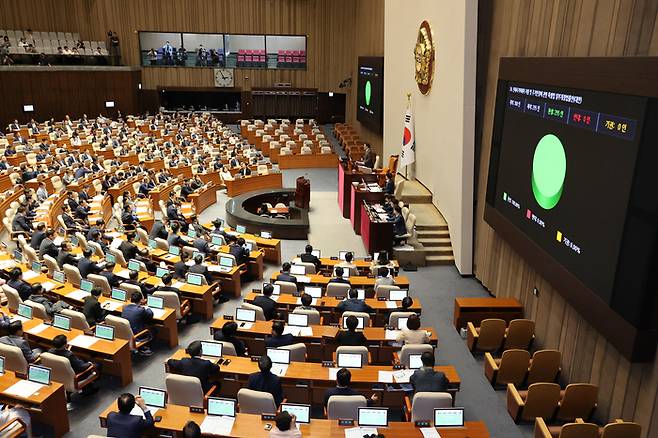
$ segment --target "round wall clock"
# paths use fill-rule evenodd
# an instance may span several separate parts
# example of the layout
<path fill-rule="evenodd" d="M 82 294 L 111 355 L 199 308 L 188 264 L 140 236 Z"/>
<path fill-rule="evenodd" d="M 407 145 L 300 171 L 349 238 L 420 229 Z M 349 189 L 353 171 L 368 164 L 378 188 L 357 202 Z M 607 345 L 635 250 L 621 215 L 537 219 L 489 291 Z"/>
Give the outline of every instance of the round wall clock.
<path fill-rule="evenodd" d="M 432 84 L 434 72 L 435 52 L 430 25 L 427 21 L 423 21 L 420 26 L 418 33 L 416 44 L 414 48 L 415 68 L 415 79 L 420 92 L 425 96 L 430 92 Z"/>

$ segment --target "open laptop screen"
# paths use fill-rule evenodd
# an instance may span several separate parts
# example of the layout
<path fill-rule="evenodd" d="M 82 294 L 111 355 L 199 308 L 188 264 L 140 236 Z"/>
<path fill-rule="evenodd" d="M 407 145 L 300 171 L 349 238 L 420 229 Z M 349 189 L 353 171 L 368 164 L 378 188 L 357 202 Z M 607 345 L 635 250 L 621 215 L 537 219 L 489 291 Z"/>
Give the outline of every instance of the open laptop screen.
<path fill-rule="evenodd" d="M 151 407 L 160 408 L 164 408 L 166 404 L 167 395 L 166 391 L 154 388 L 144 387 L 139 387 L 139 395 L 143 398 L 146 405 Z"/>
<path fill-rule="evenodd" d="M 284 403 L 281 406 L 281 411 L 287 411 L 291 415 L 296 415 L 296 423 L 303 423 L 305 424 L 310 422 L 310 413 L 311 405 L 300 404 Z"/>
<path fill-rule="evenodd" d="M 434 408 L 434 423 L 435 427 L 464 427 L 464 408 Z"/>
<path fill-rule="evenodd" d="M 224 416 L 235 417 L 236 411 L 236 406 L 237 402 L 233 399 L 214 397 L 208 397 L 208 415 L 220 416 Z"/>
<path fill-rule="evenodd" d="M 202 353 L 203 356 L 220 357 L 222 356 L 223 344 L 219 342 L 207 341 L 201 341 Z"/>
<path fill-rule="evenodd" d="M 388 408 L 374 408 L 366 407 L 368 408 L 359 407 L 358 410 L 358 426 L 383 427 L 388 427 Z"/>
<path fill-rule="evenodd" d="M 282 364 L 290 364 L 290 350 L 273 348 L 268 348 L 267 351 L 268 358 L 269 356 L 273 363 Z"/>
<path fill-rule="evenodd" d="M 362 362 L 362 355 L 357 353 L 337 353 L 337 366 L 340 368 L 362 368 L 363 363 Z"/>

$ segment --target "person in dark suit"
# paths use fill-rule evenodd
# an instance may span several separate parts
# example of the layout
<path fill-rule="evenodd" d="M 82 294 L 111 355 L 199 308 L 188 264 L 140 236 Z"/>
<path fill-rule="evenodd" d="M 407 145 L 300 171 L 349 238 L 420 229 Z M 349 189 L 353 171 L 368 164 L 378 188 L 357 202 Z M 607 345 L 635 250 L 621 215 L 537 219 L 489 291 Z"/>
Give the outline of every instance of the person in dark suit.
<path fill-rule="evenodd" d="M 78 259 L 70 253 L 71 249 L 69 242 L 65 241 L 66 242 L 62 242 L 60 249 L 57 256 L 57 262 L 60 268 L 63 268 L 63 264 L 69 264 L 77 267 Z"/>
<path fill-rule="evenodd" d="M 265 338 L 265 344 L 266 348 L 276 348 L 293 344 L 295 343 L 295 337 L 291 334 L 283 334 L 285 326 L 283 322 L 279 321 L 272 322 L 271 336 Z"/>
<path fill-rule="evenodd" d="M 287 262 L 286 262 L 282 264 L 282 268 L 280 274 L 277 275 L 276 280 L 277 281 L 284 281 L 294 283 L 299 289 L 299 285 L 296 277 L 290 274 L 291 264 Z"/>
<path fill-rule="evenodd" d="M 76 208 L 74 213 L 76 218 L 80 220 L 83 224 L 88 225 L 89 208 L 87 203 L 88 202 L 83 199 L 81 199 L 78 207 Z"/>
<path fill-rule="evenodd" d="M 39 251 L 40 245 L 43 240 L 46 236 L 45 229 L 45 223 L 41 222 L 36 226 L 36 229 L 32 235 L 32 237 L 30 241 L 30 245 L 35 251 Z"/>
<path fill-rule="evenodd" d="M 135 397 L 129 393 L 123 393 L 118 399 L 117 403 L 119 412 L 110 412 L 107 417 L 107 435 L 117 437 L 139 437 L 143 436 L 144 432 L 153 426 L 154 420 L 143 399 L 139 396 Z M 131 414 L 135 404 L 140 407 L 144 414 L 144 418 Z"/>
<path fill-rule="evenodd" d="M 405 235 L 407 232 L 405 221 L 402 212 L 401 208 L 397 204 L 394 208 L 393 217 L 393 235 L 394 235 L 393 239 L 395 245 L 399 244 L 403 239 L 399 236 Z"/>
<path fill-rule="evenodd" d="M 40 257 L 43 259 L 44 255 L 48 255 L 56 259 L 59 253 L 59 249 L 54 243 L 54 231 L 51 229 L 46 230 L 44 239 L 41 242 L 38 249 Z"/>
<path fill-rule="evenodd" d="M 138 251 L 138 247 L 134 243 L 135 233 L 127 233 L 125 240 L 122 241 L 118 248 L 122 252 L 123 256 L 126 261 L 136 258 Z"/>
<path fill-rule="evenodd" d="M 161 279 L 163 286 L 161 286 L 157 287 L 157 291 L 172 292 L 173 292 L 180 296 L 180 290 L 177 288 L 172 286 L 173 276 L 170 274 L 165 274 Z"/>
<path fill-rule="evenodd" d="M 351 380 L 351 372 L 345 368 L 341 368 L 336 375 L 337 386 L 326 390 L 324 396 L 324 405 L 326 408 L 330 397 L 335 395 L 339 396 L 344 395 L 350 396 L 351 395 L 362 395 L 362 394 L 349 387 Z M 367 402 L 369 406 L 378 400 L 378 393 L 374 393 Z"/>
<path fill-rule="evenodd" d="M 62 217 L 64 224 L 67 229 L 67 231 L 70 230 L 78 230 L 79 228 L 78 224 L 75 220 L 71 214 L 70 208 L 66 205 L 63 205 L 62 210 Z"/>
<path fill-rule="evenodd" d="M 277 406 L 280 404 L 283 399 L 283 391 L 279 377 L 271 373 L 272 363 L 271 359 L 266 355 L 262 355 L 258 361 L 260 372 L 251 374 L 248 379 L 248 389 L 270 393 L 272 395 Z"/>
<path fill-rule="evenodd" d="M 373 169 L 375 165 L 375 156 L 372 151 L 370 145 L 366 143 L 362 160 L 364 166 Z"/>
<path fill-rule="evenodd" d="M 208 269 L 209 268 L 202 263 L 204 259 L 202 255 L 198 254 L 194 258 L 194 265 L 190 266 L 188 272 L 191 273 L 200 274 L 205 277 L 208 284 L 212 284 L 212 277 Z"/>
<path fill-rule="evenodd" d="M 307 263 L 311 263 L 315 264 L 316 272 L 320 270 L 321 266 L 321 262 L 319 258 L 312 254 L 314 248 L 310 245 L 306 245 L 305 249 L 305 253 L 300 255 L 300 258 L 302 262 Z"/>
<path fill-rule="evenodd" d="M 17 232 L 23 231 L 21 232 L 31 233 L 33 230 L 33 226 L 30 220 L 27 218 L 25 206 L 22 205 L 18 207 L 17 213 L 12 221 L 12 231 Z"/>
<path fill-rule="evenodd" d="M 387 172 L 386 177 L 386 181 L 384 186 L 384 190 L 383 190 L 385 194 L 393 195 L 395 191 L 395 183 L 393 175 L 389 172 Z"/>
<path fill-rule="evenodd" d="M 29 283 L 25 282 L 22 278 L 22 272 L 20 268 L 16 267 L 10 273 L 10 278 L 7 284 L 18 292 L 19 295 L 22 300 L 27 300 L 32 292 L 32 287 Z"/>
<path fill-rule="evenodd" d="M 328 283 L 338 283 L 350 285 L 351 284 L 349 280 L 344 278 L 343 276 L 344 272 L 344 268 L 339 266 L 338 266 L 334 268 L 335 276 L 330 279 Z"/>
<path fill-rule="evenodd" d="M 276 311 L 276 302 L 273 300 L 271 298 L 274 288 L 272 284 L 267 283 L 263 285 L 263 291 L 262 295 L 259 295 L 254 299 L 253 304 L 262 308 L 265 317 L 268 321 L 273 319 L 275 315 Z"/>
<path fill-rule="evenodd" d="M 91 294 L 83 299 L 83 306 L 82 311 L 89 325 L 93 326 L 100 322 L 104 321 L 105 317 L 108 313 L 108 311 L 102 308 L 100 304 L 99 299 L 102 293 L 101 289 L 96 287 L 92 289 Z"/>
<path fill-rule="evenodd" d="M 129 321 L 133 334 L 137 334 L 147 328 L 150 324 L 153 318 L 153 311 L 149 308 L 141 305 L 142 299 L 142 294 L 138 292 L 133 292 L 131 296 L 131 303 L 123 307 L 121 317 Z M 146 356 L 150 356 L 152 352 L 149 347 L 144 346 L 140 349 L 139 353 Z M 150 331 L 146 334 L 142 335 L 139 339 L 139 341 L 150 340 L 154 337 Z"/>
<path fill-rule="evenodd" d="M 78 269 L 82 278 L 87 278 L 88 274 L 98 274 L 102 271 L 101 267 L 91 260 L 92 251 L 89 247 L 83 250 L 83 256 L 78 262 Z"/>
<path fill-rule="evenodd" d="M 351 315 L 346 318 L 346 323 L 347 330 L 343 330 L 339 331 L 336 335 L 335 340 L 338 345 L 355 346 L 367 346 L 367 340 L 364 334 L 360 331 L 356 331 L 358 324 L 358 320 L 355 316 Z"/>
<path fill-rule="evenodd" d="M 198 236 L 193 242 L 193 246 L 199 251 L 207 255 L 211 253 L 211 250 L 207 239 L 202 236 Z"/>
<path fill-rule="evenodd" d="M 4 336 L 0 337 L 0 343 L 7 345 L 19 347 L 28 363 L 32 363 L 37 360 L 41 353 L 41 349 L 32 349 L 29 343 L 24 337 L 22 323 L 20 320 L 11 321 L 7 330 L 8 334 Z"/>
<path fill-rule="evenodd" d="M 170 359 L 166 362 L 171 372 L 188 376 L 197 377 L 201 383 L 202 389 L 205 394 L 212 388 L 211 377 L 219 377 L 219 366 L 212 362 L 201 358 L 202 350 L 202 345 L 200 341 L 193 341 L 188 346 L 185 351 L 190 357 L 181 359 Z"/>
<path fill-rule="evenodd" d="M 185 240 L 181 238 L 178 234 L 180 230 L 180 224 L 177 222 L 171 222 L 171 231 L 168 236 L 167 241 L 170 247 L 173 246 L 177 246 L 181 247 L 186 245 Z"/>
<path fill-rule="evenodd" d="M 139 287 L 142 295 L 145 297 L 151 294 L 155 291 L 156 287 L 148 284 L 142 281 L 141 283 L 138 279 L 139 277 L 139 272 L 131 270 L 128 275 L 130 276 L 127 280 L 123 280 L 125 283 L 134 285 Z"/>
<path fill-rule="evenodd" d="M 234 347 L 237 356 L 247 356 L 247 349 L 243 341 L 236 337 L 238 330 L 238 324 L 234 321 L 228 321 L 222 326 L 221 330 L 215 330 L 213 336 L 216 341 L 222 341 L 231 343 Z"/>
<path fill-rule="evenodd" d="M 362 312 L 371 313 L 372 309 L 364 300 L 358 299 L 358 291 L 355 289 L 350 289 L 349 294 L 348 293 L 349 298 L 339 303 L 336 309 L 341 314 L 346 311 L 357 312 Z"/>
<path fill-rule="evenodd" d="M 160 238 L 163 239 L 167 239 L 168 235 L 166 228 L 166 219 L 161 220 L 155 220 L 155 221 L 149 234 L 150 239 Z"/>
<path fill-rule="evenodd" d="M 185 252 L 180 252 L 180 261 L 174 264 L 174 272 L 175 278 L 182 279 L 184 280 L 189 269 L 186 263 L 189 259 L 189 255 Z"/>
<path fill-rule="evenodd" d="M 424 352 L 421 356 L 422 367 L 416 370 L 410 378 L 410 383 L 413 385 L 415 393 L 420 392 L 446 392 L 448 387 L 449 382 L 448 380 L 443 372 L 434 370 L 435 360 L 434 354 L 429 352 Z"/>
<path fill-rule="evenodd" d="M 241 237 L 231 240 L 229 246 L 229 253 L 234 256 L 238 265 L 247 263 L 250 254 L 248 250 L 244 247 L 245 243 L 245 239 Z"/>
<path fill-rule="evenodd" d="M 48 352 L 49 353 L 64 357 L 68 359 L 74 372 L 78 374 L 88 369 L 92 364 L 92 363 L 81 359 L 67 348 L 67 339 L 65 335 L 59 334 L 53 338 L 53 348 L 49 349 Z"/>
<path fill-rule="evenodd" d="M 99 275 L 104 276 L 108 281 L 110 287 L 118 287 L 119 285 L 124 279 L 114 274 L 113 271 L 115 267 L 115 262 L 106 262 L 105 269 L 101 271 Z"/>

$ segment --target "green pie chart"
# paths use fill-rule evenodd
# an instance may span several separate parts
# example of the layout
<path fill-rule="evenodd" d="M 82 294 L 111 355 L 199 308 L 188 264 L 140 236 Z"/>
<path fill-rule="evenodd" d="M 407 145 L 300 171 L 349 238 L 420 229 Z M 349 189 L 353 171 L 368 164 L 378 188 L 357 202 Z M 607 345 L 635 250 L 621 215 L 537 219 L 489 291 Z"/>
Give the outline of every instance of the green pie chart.
<path fill-rule="evenodd" d="M 367 106 L 369 106 L 370 105 L 372 88 L 371 83 L 370 81 L 367 81 L 365 85 L 364 94 L 365 92 L 365 101 Z"/>
<path fill-rule="evenodd" d="M 558 137 L 552 134 L 547 134 L 540 139 L 536 146 L 533 159 L 532 174 L 532 190 L 537 203 L 544 209 L 549 210 L 555 207 L 562 196 L 567 164 L 565 151 L 561 141 Z"/>

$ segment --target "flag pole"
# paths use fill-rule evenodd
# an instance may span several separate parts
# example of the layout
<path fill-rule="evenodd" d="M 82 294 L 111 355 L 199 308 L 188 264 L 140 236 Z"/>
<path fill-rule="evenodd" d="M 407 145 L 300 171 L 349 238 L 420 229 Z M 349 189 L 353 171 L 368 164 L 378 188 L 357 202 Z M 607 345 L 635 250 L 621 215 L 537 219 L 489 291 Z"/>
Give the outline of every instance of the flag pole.
<path fill-rule="evenodd" d="M 407 104 L 409 108 L 411 105 L 411 92 L 407 92 Z M 407 177 L 408 169 L 408 165 L 405 165 L 405 179 L 408 180 L 408 175 Z"/>

